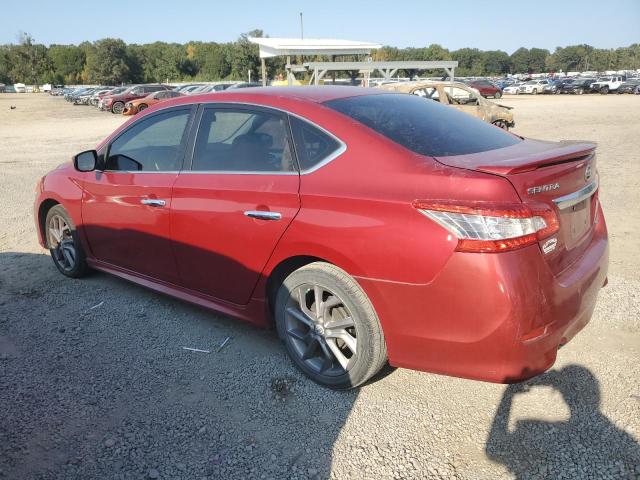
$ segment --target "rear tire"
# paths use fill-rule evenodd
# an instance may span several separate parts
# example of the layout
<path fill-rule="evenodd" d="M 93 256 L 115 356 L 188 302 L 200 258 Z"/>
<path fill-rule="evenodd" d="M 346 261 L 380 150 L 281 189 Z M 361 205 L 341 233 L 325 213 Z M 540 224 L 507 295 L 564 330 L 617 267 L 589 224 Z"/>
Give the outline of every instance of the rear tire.
<path fill-rule="evenodd" d="M 88 271 L 88 266 L 86 262 L 86 256 L 83 250 L 76 227 L 65 209 L 60 205 L 54 205 L 47 213 L 44 228 L 44 233 L 47 247 L 49 250 L 54 263 L 58 269 L 63 275 L 74 278 L 79 278 L 85 276 Z"/>
<path fill-rule="evenodd" d="M 493 122 L 493 126 L 494 125 L 504 130 L 508 130 L 509 129 L 508 125 L 505 121 L 501 120 L 497 120 Z"/>
<path fill-rule="evenodd" d="M 275 308 L 276 327 L 291 359 L 300 370 L 317 383 L 333 389 L 349 389 L 362 385 L 379 371 L 387 362 L 386 346 L 382 330 L 376 314 L 367 296 L 355 280 L 342 269 L 324 262 L 314 262 L 295 271 L 286 278 L 277 293 Z M 316 298 L 320 298 L 319 305 L 316 309 Z"/>
<path fill-rule="evenodd" d="M 502 92 L 496 92 L 494 96 L 495 99 L 500 99 L 502 95 Z"/>

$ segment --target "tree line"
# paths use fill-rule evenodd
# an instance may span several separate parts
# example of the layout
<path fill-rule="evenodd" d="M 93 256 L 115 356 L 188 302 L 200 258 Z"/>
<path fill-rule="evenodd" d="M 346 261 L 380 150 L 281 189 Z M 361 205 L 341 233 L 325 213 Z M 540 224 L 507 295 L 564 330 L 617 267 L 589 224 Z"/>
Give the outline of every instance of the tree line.
<path fill-rule="evenodd" d="M 0 82 L 10 84 L 18 82 L 29 84 L 107 84 L 191 81 L 247 80 L 249 70 L 253 79 L 259 79 L 260 62 L 257 46 L 247 39 L 252 36 L 263 37 L 262 30 L 255 30 L 241 35 L 236 41 L 224 43 L 206 42 L 190 42 L 186 44 L 158 42 L 147 44 L 126 44 L 123 40 L 107 38 L 93 42 L 84 42 L 79 45 L 40 45 L 28 34 L 20 34 L 17 44 L 0 45 Z M 518 73 L 621 70 L 626 69 L 640 69 L 640 43 L 614 49 L 600 49 L 587 45 L 557 47 L 553 53 L 546 49 L 536 48 L 520 48 L 510 55 L 502 50 L 483 51 L 476 48 L 464 48 L 451 51 L 437 44 L 422 48 L 400 48 L 385 46 L 372 53 L 373 60 L 383 61 L 402 60 L 458 60 L 457 76 L 499 76 Z M 285 58 L 278 57 L 267 60 L 267 74 L 270 79 L 285 71 Z M 321 57 L 305 57 L 305 61 L 326 61 L 330 59 Z"/>

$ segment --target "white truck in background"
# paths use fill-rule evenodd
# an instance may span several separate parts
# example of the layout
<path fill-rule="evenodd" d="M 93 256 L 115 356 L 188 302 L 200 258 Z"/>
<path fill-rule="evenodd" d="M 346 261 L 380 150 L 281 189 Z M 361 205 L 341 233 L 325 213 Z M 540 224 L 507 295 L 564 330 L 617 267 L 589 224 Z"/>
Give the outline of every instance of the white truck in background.
<path fill-rule="evenodd" d="M 612 76 L 602 77 L 598 78 L 598 81 L 593 83 L 591 86 L 592 91 L 596 91 L 602 94 L 607 94 L 610 92 L 615 92 L 626 80 L 626 76 L 620 75 L 614 75 Z"/>

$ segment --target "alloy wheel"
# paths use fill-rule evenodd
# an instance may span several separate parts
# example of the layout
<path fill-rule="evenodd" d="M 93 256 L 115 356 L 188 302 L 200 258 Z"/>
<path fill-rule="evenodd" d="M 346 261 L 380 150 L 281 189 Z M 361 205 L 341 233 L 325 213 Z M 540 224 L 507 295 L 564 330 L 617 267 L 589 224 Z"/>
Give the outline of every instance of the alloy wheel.
<path fill-rule="evenodd" d="M 299 286 L 290 292 L 285 311 L 285 333 L 295 355 L 315 373 L 328 376 L 337 376 L 345 374 L 354 364 L 358 345 L 356 327 L 353 317 L 345 303 L 336 293 L 319 284 L 306 283 Z"/>
<path fill-rule="evenodd" d="M 77 259 L 77 253 L 71 229 L 69 225 L 63 217 L 59 215 L 54 215 L 49 219 L 48 230 L 48 244 L 54 258 L 61 268 L 66 272 L 72 271 L 76 265 Z"/>

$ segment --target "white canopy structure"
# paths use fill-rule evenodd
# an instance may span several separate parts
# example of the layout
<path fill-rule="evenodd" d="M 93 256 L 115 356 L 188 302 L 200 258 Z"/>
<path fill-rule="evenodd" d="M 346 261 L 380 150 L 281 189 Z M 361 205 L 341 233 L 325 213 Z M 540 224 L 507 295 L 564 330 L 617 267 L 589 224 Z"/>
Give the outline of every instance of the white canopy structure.
<path fill-rule="evenodd" d="M 250 41 L 259 45 L 260 58 L 270 58 L 278 56 L 307 55 L 369 55 L 372 50 L 381 48 L 382 44 L 367 42 L 333 39 L 304 39 L 282 38 L 262 38 L 250 37 Z"/>
<path fill-rule="evenodd" d="M 336 56 L 345 55 L 370 55 L 372 50 L 381 48 L 382 44 L 367 42 L 333 39 L 314 39 L 310 38 L 306 39 L 288 38 L 262 38 L 250 37 L 249 41 L 256 43 L 259 47 L 259 53 L 261 60 L 263 85 L 266 85 L 266 72 L 265 59 L 280 56 L 287 56 L 287 76 L 289 84 L 291 84 L 294 67 L 291 63 L 291 56 L 300 55 L 314 56 L 317 55 Z M 306 70 L 301 65 L 297 70 Z"/>

